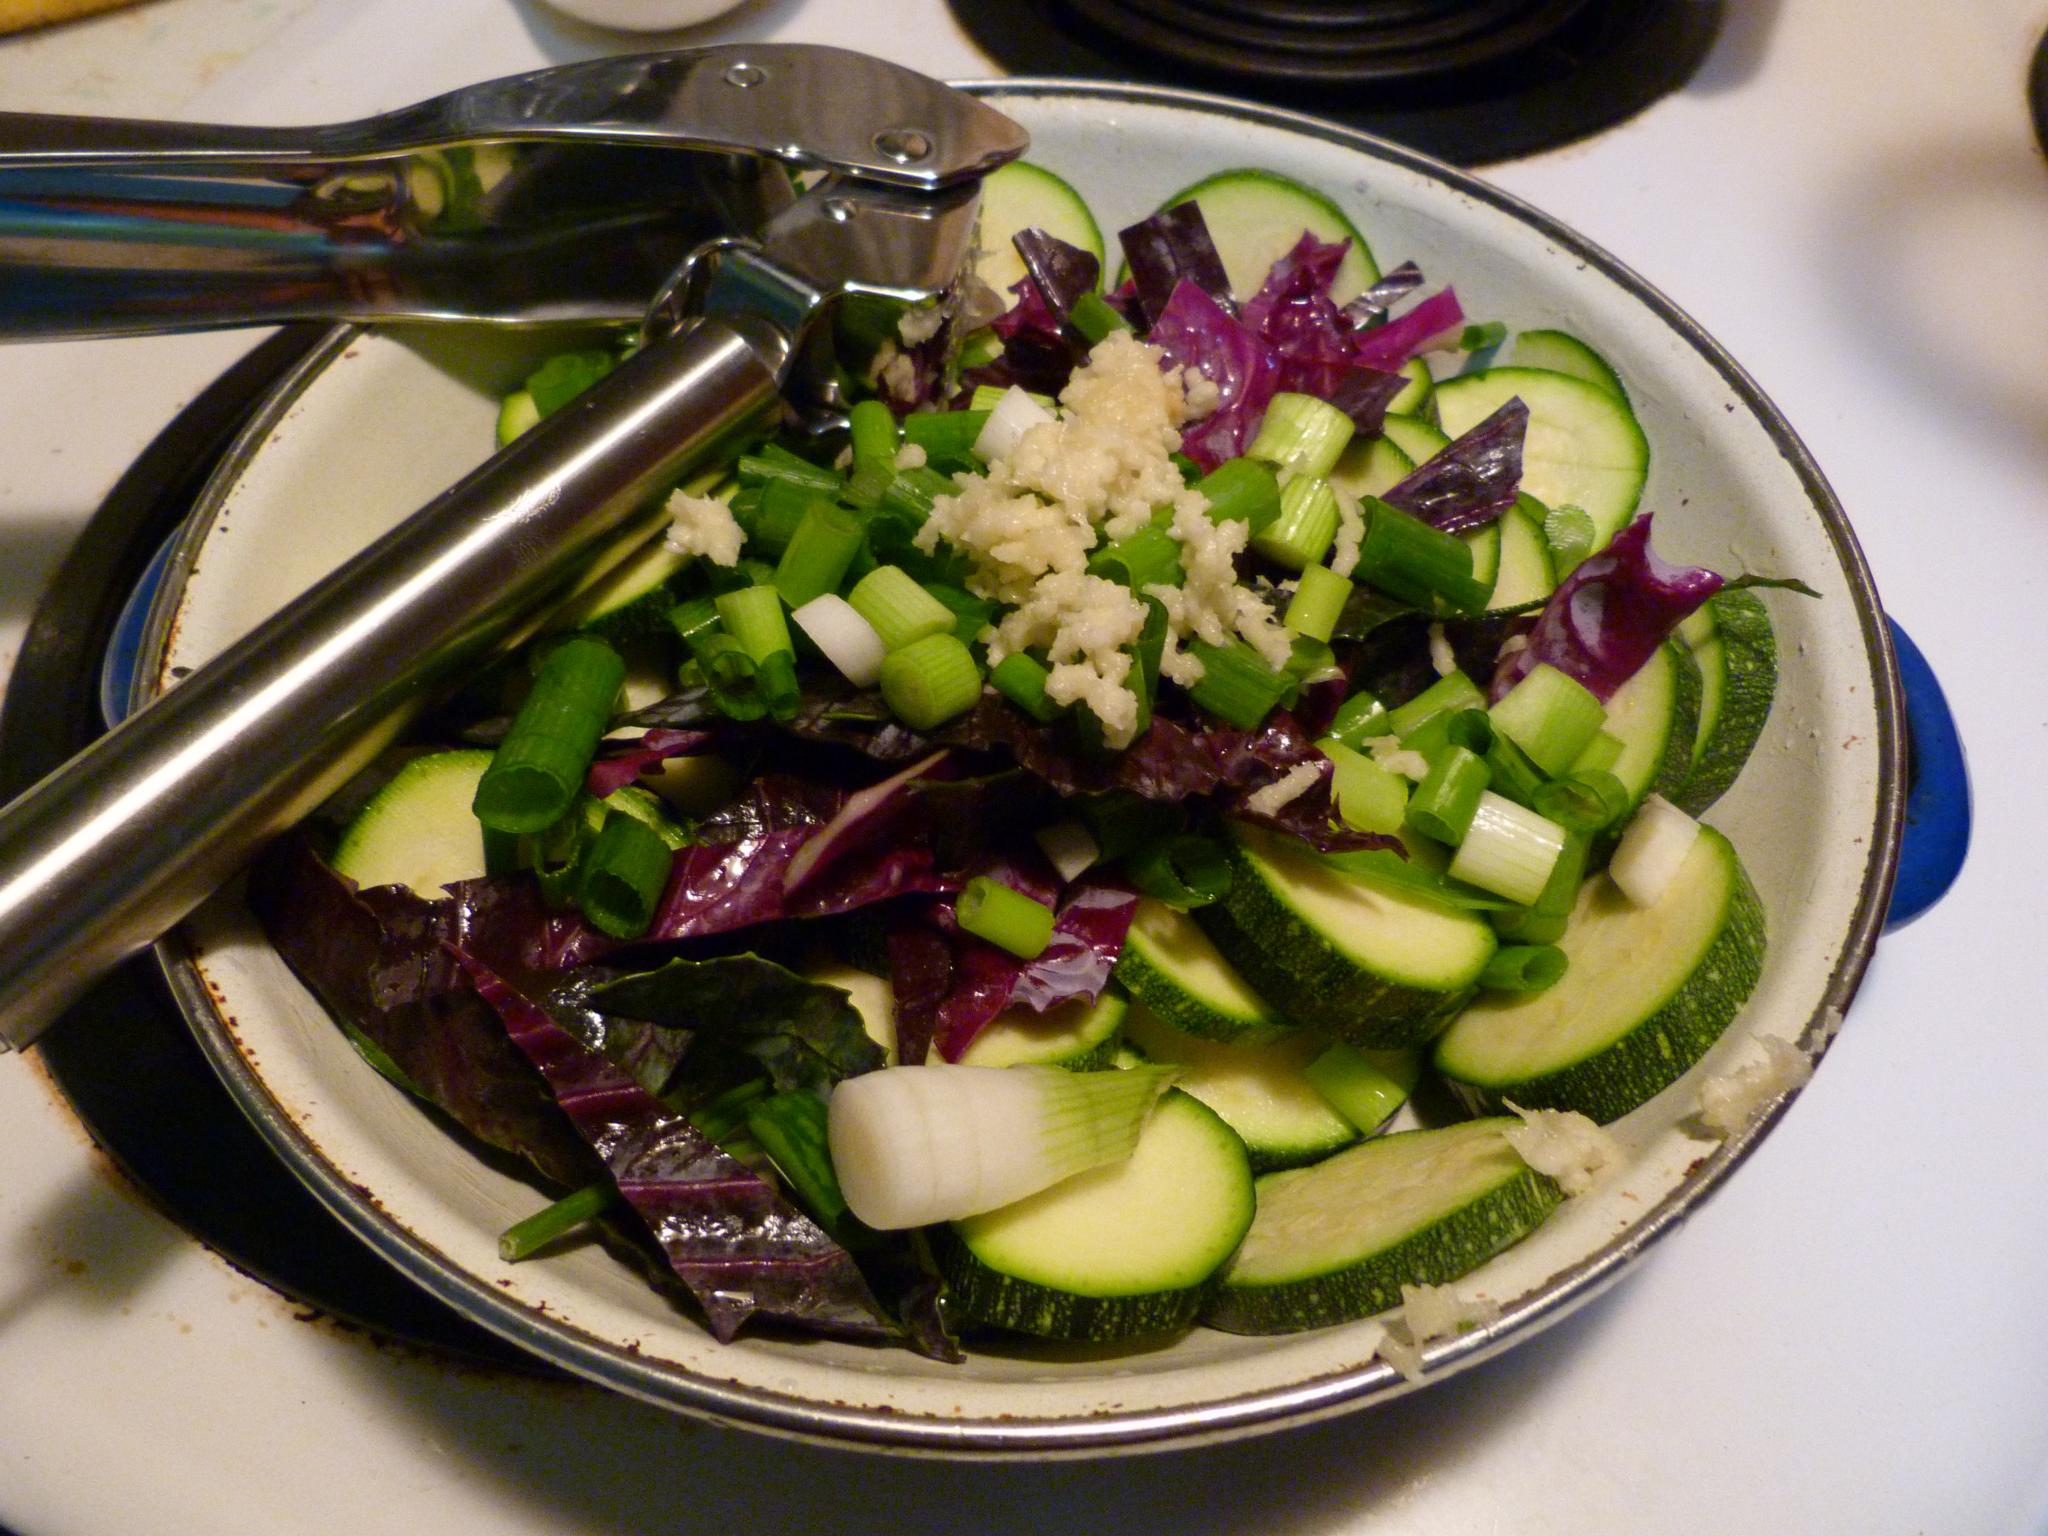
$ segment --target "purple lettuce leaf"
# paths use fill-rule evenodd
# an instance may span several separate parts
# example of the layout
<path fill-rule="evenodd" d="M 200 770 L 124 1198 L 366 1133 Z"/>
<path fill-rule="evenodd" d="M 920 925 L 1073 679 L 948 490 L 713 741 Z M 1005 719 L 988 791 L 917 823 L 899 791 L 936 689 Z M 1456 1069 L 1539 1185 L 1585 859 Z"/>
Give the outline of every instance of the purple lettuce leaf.
<path fill-rule="evenodd" d="M 1139 308 L 1147 322 L 1155 326 L 1182 283 L 1193 284 L 1227 315 L 1236 314 L 1230 283 L 1199 206 L 1185 201 L 1118 232 Z"/>
<path fill-rule="evenodd" d="M 1195 282 L 1181 282 L 1154 316 L 1147 340 L 1163 349 L 1167 365 L 1196 370 L 1217 386 L 1218 401 L 1214 411 L 1183 429 L 1183 451 L 1206 471 L 1242 453 L 1254 437 L 1273 394 L 1279 389 L 1280 370 L 1272 349 Z"/>
<path fill-rule="evenodd" d="M 1580 563 L 1550 596 L 1528 633 L 1526 645 L 1502 658 L 1492 677 L 1491 697 L 1498 699 L 1539 663 L 1549 663 L 1606 702 L 1650 657 L 1679 624 L 1725 584 L 1723 577 L 1709 570 L 1674 566 L 1656 555 L 1650 544 L 1652 516 L 1646 512 L 1628 525 L 1609 544 Z"/>
<path fill-rule="evenodd" d="M 785 896 L 794 897 L 828 873 L 850 853 L 888 836 L 915 802 L 912 787 L 915 781 L 938 772 L 947 762 L 948 752 L 943 748 L 883 780 L 849 794 L 833 816 L 802 843 L 784 867 L 782 877 Z"/>
<path fill-rule="evenodd" d="M 1465 317 L 1454 291 L 1448 287 L 1383 324 L 1355 334 L 1351 348 L 1353 360 L 1363 366 L 1393 372 L 1445 334 L 1462 327 Z"/>
<path fill-rule="evenodd" d="M 1382 494 L 1381 499 L 1448 533 L 1464 534 L 1497 520 L 1514 503 L 1522 476 L 1524 446 L 1529 416 L 1528 407 L 1515 397 L 1418 467 L 1412 473 Z"/>
<path fill-rule="evenodd" d="M 1063 326 L 1064 310 L 1055 310 L 1033 278 L 1027 275 L 1011 288 L 1017 300 L 990 324 L 1003 344 L 1002 356 L 994 363 L 969 370 L 962 378 L 965 385 L 1019 386 L 1033 392 L 1056 396 L 1064 387 L 1083 355 Z"/>
<path fill-rule="evenodd" d="M 1369 848 L 1400 848 L 1399 840 L 1342 826 L 1336 822 L 1332 791 L 1335 766 L 1317 749 L 1311 736 L 1291 714 L 1280 710 L 1252 731 L 1211 732 L 1207 739 L 1222 782 L 1231 787 L 1222 804 L 1227 816 L 1291 835 L 1326 853 Z M 1282 778 L 1304 763 L 1315 766 L 1318 782 L 1274 812 L 1252 811 L 1248 802 L 1262 788 Z"/>
<path fill-rule="evenodd" d="M 1411 260 L 1382 275 L 1378 281 L 1345 304 L 1343 313 L 1355 328 L 1363 329 L 1385 315 L 1397 302 L 1422 285 L 1425 276 Z"/>
<path fill-rule="evenodd" d="M 703 750 L 713 739 L 708 732 L 657 728 L 649 731 L 637 741 L 620 746 L 607 743 L 603 753 L 593 762 L 586 781 L 587 792 L 602 799 L 640 777 L 644 772 L 674 757 L 692 755 Z"/>
<path fill-rule="evenodd" d="M 1313 395 L 1343 409 L 1362 433 L 1379 432 L 1388 404 L 1409 382 L 1401 375 L 1359 365 L 1353 354 L 1354 326 L 1330 296 L 1333 284 L 1350 242 L 1325 243 L 1306 230 L 1293 248 L 1275 263 L 1258 293 L 1243 308 L 1243 324 L 1270 349 L 1277 368 L 1277 389 Z"/>
<path fill-rule="evenodd" d="M 910 1065 L 923 1065 L 938 1031 L 939 1012 L 950 989 L 952 977 L 952 948 L 948 934 L 936 917 L 937 902 L 894 904 L 889 910 L 887 957 L 893 998 L 899 1062 Z"/>
<path fill-rule="evenodd" d="M 753 1317 L 774 1319 L 821 1332 L 871 1339 L 896 1337 L 898 1330 L 879 1305 L 851 1255 L 769 1183 L 698 1132 L 685 1115 L 668 1107 L 619 1066 L 580 1043 L 539 1004 L 475 959 L 464 960 L 478 993 L 497 1010 L 507 1035 L 541 1073 L 560 1108 L 608 1171 L 623 1198 L 646 1225 L 674 1272 L 696 1299 L 714 1336 L 726 1343 Z"/>

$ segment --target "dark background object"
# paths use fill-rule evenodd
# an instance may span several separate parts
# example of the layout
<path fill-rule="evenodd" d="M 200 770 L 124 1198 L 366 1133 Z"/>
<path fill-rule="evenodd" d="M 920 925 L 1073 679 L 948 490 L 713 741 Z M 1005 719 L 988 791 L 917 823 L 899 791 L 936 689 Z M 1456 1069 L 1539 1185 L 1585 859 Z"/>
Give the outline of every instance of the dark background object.
<path fill-rule="evenodd" d="M 976 43 L 1011 73 L 1130 81 L 1206 89 L 1326 117 L 1461 164 L 1474 166 L 1526 155 L 1598 133 L 1683 85 L 1705 56 L 1720 26 L 1724 0 L 1312 0 L 950 0 L 953 11 Z"/>
<path fill-rule="evenodd" d="M 96 1142 L 157 1207 L 240 1269 L 293 1299 L 342 1321 L 475 1363 L 551 1375 L 547 1368 L 435 1300 L 372 1254 L 276 1160 L 220 1085 L 172 1004 L 153 956 L 127 962 L 90 991 L 34 1048 Z M 182 411 L 119 481 L 67 557 L 30 625 L 0 712 L 0 798 L 12 798 L 103 732 L 98 693 L 101 664 L 122 606 L 157 550 L 185 517 L 215 464 L 267 390 L 326 333 L 324 325 L 287 326 L 252 352 Z"/>
<path fill-rule="evenodd" d="M 2044 150 L 2048 152 L 2048 35 L 2044 35 L 2035 53 L 2029 75 L 2029 103 L 2036 136 Z"/>

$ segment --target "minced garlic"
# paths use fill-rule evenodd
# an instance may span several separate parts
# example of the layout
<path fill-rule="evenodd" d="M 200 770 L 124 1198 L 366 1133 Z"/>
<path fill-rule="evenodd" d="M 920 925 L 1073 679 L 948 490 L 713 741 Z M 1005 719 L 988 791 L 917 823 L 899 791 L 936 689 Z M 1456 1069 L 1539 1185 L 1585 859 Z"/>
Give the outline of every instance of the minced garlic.
<path fill-rule="evenodd" d="M 664 537 L 665 546 L 679 553 L 707 558 L 717 565 L 730 567 L 738 563 L 745 536 L 726 503 L 715 498 L 689 495 L 678 490 L 671 495 L 665 507 L 673 520 Z"/>

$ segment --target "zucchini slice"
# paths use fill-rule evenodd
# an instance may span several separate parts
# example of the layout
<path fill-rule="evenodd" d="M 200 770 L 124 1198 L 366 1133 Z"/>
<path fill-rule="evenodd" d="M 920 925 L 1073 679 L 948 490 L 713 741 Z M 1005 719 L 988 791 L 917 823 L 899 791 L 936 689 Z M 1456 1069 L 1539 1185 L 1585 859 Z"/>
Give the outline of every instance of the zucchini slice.
<path fill-rule="evenodd" d="M 1330 297 L 1340 306 L 1377 281 L 1381 274 L 1366 240 L 1337 204 L 1320 192 L 1272 171 L 1244 168 L 1215 174 L 1166 199 L 1163 208 L 1197 200 L 1235 296 L 1242 300 L 1258 292 L 1274 263 L 1294 248 L 1305 230 L 1324 242 L 1351 241 L 1351 245 L 1336 274 Z"/>
<path fill-rule="evenodd" d="M 1232 826 L 1226 841 L 1233 869 L 1232 889 L 1222 901 L 1199 910 L 1199 920 L 1225 960 L 1290 1020 L 1327 1029 L 1361 1048 L 1397 1048 L 1425 1043 L 1464 999 L 1496 946 L 1492 930 L 1479 916 L 1371 885 L 1332 867 L 1303 845 L 1248 827 Z"/>
<path fill-rule="evenodd" d="M 493 757 L 491 750 L 469 749 L 428 754 L 412 759 L 368 801 L 343 832 L 331 860 L 332 867 L 364 889 L 397 884 L 430 901 L 445 897 L 450 884 L 477 878 L 509 864 L 513 839 L 504 838 L 502 851 L 487 845 L 487 834 L 471 808 L 478 783 Z"/>
<path fill-rule="evenodd" d="M 1369 438 L 1354 438 L 1346 447 L 1327 479 L 1333 487 L 1359 498 L 1382 495 L 1415 469 L 1415 460 L 1389 437 L 1382 435 Z"/>
<path fill-rule="evenodd" d="M 1433 418 L 1436 410 L 1433 398 L 1435 381 L 1427 363 L 1422 357 L 1415 357 L 1397 370 L 1409 379 L 1409 384 L 1393 397 L 1387 408 L 1389 413 L 1427 421 Z"/>
<path fill-rule="evenodd" d="M 1611 770 L 1628 791 L 1630 811 L 1652 791 L 1672 798 L 1690 777 L 1701 695 L 1700 672 L 1684 645 L 1675 639 L 1666 641 L 1608 701 L 1605 729 L 1623 742 L 1623 752 Z"/>
<path fill-rule="evenodd" d="M 1107 990 L 1092 1002 L 1080 998 L 1040 1013 L 1021 1007 L 1008 1009 L 985 1026 L 958 1059 L 962 1065 L 994 1067 L 1038 1064 L 1062 1066 L 1071 1070 L 1087 1070 L 1112 1065 L 1130 1004 L 1126 996 Z"/>
<path fill-rule="evenodd" d="M 1174 1028 L 1143 1007 L 1133 1009 L 1126 1024 L 1127 1038 L 1149 1061 L 1181 1068 L 1175 1085 L 1213 1108 L 1244 1140 L 1255 1173 L 1313 1162 L 1357 1140 L 1360 1132 L 1322 1097 L 1303 1074 L 1302 1068 L 1328 1048 L 1325 1039 L 1303 1031 L 1264 1045 L 1230 1045 L 1204 1040 Z"/>
<path fill-rule="evenodd" d="M 1628 396 L 1619 376 L 1594 349 L 1570 334 L 1555 330 L 1533 330 L 1521 333 L 1515 338 L 1510 361 L 1517 367 L 1543 369 L 1565 374 L 1595 385 L 1627 404 Z"/>
<path fill-rule="evenodd" d="M 1013 244 L 1015 234 L 1032 227 L 1103 259 L 1105 248 L 1102 232 L 1084 199 L 1063 179 L 1033 162 L 1013 161 L 999 168 L 982 181 L 978 253 L 974 274 L 1008 302 L 1012 289 L 1025 275 L 1025 268 Z"/>
<path fill-rule="evenodd" d="M 1113 974 L 1136 1001 L 1182 1032 L 1212 1040 L 1247 1045 L 1271 1041 L 1287 1033 L 1294 1025 L 1249 987 L 1217 950 L 1202 927 L 1189 915 L 1150 898 L 1141 899 Z"/>
<path fill-rule="evenodd" d="M 1277 1333 L 1338 1323 L 1375 1314 L 1401 1303 L 1401 1285 L 1444 1284 L 1465 1275 L 1536 1228 L 1563 1199 L 1557 1184 L 1525 1165 L 1502 1133 L 1511 1120 L 1496 1118 L 1385 1136 L 1349 1149 L 1313 1167 L 1272 1174 L 1257 1181 L 1258 1215 L 1202 1316 L 1211 1326 L 1241 1334 Z"/>
<path fill-rule="evenodd" d="M 934 1251 L 959 1317 L 986 1326 L 1065 1340 L 1112 1341 L 1183 1328 L 1193 1322 L 1209 1279 L 1237 1248 L 1253 1217 L 1253 1181 L 1243 1142 L 1212 1109 L 1175 1088 L 1159 1099 L 1130 1159 L 1084 1172 L 1012 1205 L 934 1230 Z"/>
<path fill-rule="evenodd" d="M 1543 508 L 1533 498 L 1522 496 L 1498 521 L 1502 546 L 1489 607 L 1511 607 L 1546 597 L 1558 584 L 1551 548 L 1543 532 Z"/>
<path fill-rule="evenodd" d="M 1531 412 L 1525 444 L 1522 489 L 1551 508 L 1574 504 L 1587 512 L 1595 524 L 1594 550 L 1603 546 L 1634 516 L 1648 471 L 1648 443 L 1627 404 L 1602 388 L 1566 374 L 1525 367 L 1500 367 L 1463 375 L 1438 384 L 1434 396 L 1443 430 L 1454 438 L 1471 429 L 1512 398 L 1520 397 Z"/>
<path fill-rule="evenodd" d="M 1734 782 L 1762 734 L 1772 706 L 1778 676 L 1775 635 L 1761 596 L 1751 590 L 1717 593 L 1679 632 L 1700 672 L 1701 686 L 1699 717 L 1689 774 L 1671 800 L 1694 817 L 1714 803 Z"/>
<path fill-rule="evenodd" d="M 1678 1078 L 1711 1047 L 1735 1016 L 1761 976 L 1766 925 L 1760 901 L 1727 838 L 1705 826 L 1665 895 L 1651 908 L 1635 908 L 1603 874 L 1585 882 L 1560 945 L 1570 962 L 1562 980 L 1541 993 L 1485 995 L 1455 1020 L 1436 1045 L 1435 1066 L 1468 1103 L 1489 1109 L 1507 1100 L 1526 1108 L 1574 1109 L 1604 1123 L 1628 1113 Z"/>
<path fill-rule="evenodd" d="M 1419 465 L 1449 446 L 1452 438 L 1437 427 L 1417 417 L 1404 415 L 1390 410 L 1383 423 L 1382 434 L 1406 454 L 1414 464 Z"/>

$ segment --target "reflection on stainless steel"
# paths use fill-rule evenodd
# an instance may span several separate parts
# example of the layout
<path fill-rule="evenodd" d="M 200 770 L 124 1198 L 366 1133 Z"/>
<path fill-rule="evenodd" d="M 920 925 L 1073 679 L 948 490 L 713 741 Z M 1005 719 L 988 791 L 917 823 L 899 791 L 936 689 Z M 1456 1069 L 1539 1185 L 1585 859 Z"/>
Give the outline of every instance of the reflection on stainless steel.
<path fill-rule="evenodd" d="M 0 1047 L 25 1045 L 96 974 L 174 925 L 271 835 L 297 820 L 368 763 L 419 708 L 519 635 L 580 570 L 659 526 L 667 486 L 770 416 L 785 385 L 801 396 L 835 378 L 841 322 L 852 309 L 879 305 L 890 328 L 904 306 L 942 303 L 970 257 L 980 188 L 974 176 L 922 190 L 842 172 L 826 176 L 758 230 L 729 231 L 693 254 L 643 330 L 644 346 L 614 372 L 0 814 Z M 1009 130 L 997 160 L 1022 151 L 1025 135 L 1005 118 L 934 82 L 862 60 L 896 88 L 891 111 L 916 95 L 919 143 L 886 143 L 887 153 L 935 152 L 931 138 L 978 112 Z M 738 90 L 765 89 L 779 79 L 777 60 L 751 53 Z M 567 87 L 586 77 L 581 68 L 529 77 Z M 813 151 L 777 151 L 779 158 L 815 160 Z M 413 111 L 440 112 L 464 93 Z"/>
<path fill-rule="evenodd" d="M 481 84 L 361 122 L 304 128 L 251 128 L 0 114 L 0 340 L 131 334 L 314 318 L 486 320 L 517 324 L 637 320 L 665 277 L 696 246 L 717 234 L 755 234 L 792 203 L 791 166 L 922 191 L 972 183 L 1024 147 L 1020 131 L 999 113 L 908 70 L 827 47 L 761 45 L 651 54 L 574 64 Z"/>

